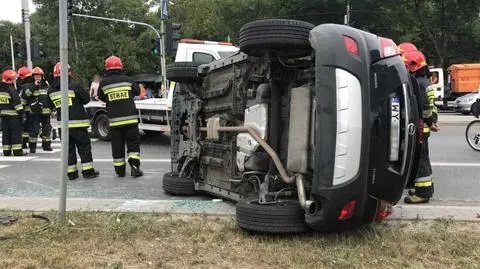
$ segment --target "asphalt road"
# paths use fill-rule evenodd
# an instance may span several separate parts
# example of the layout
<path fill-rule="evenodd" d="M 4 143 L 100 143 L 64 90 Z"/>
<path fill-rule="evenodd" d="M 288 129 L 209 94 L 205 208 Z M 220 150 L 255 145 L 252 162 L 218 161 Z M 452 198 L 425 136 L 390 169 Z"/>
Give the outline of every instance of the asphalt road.
<path fill-rule="evenodd" d="M 99 178 L 92 180 L 81 179 L 68 182 L 68 196 L 79 198 L 107 198 L 130 199 L 174 199 L 170 196 L 165 194 L 161 187 L 162 175 L 170 170 L 169 155 L 169 135 L 162 134 L 154 137 L 142 137 L 142 167 L 146 176 L 134 180 L 128 176 L 122 179 L 116 177 L 114 171 L 111 158 L 111 149 L 109 143 L 93 139 L 92 143 L 95 167 L 102 174 Z M 465 122 L 455 124 L 441 125 L 441 132 L 432 135 L 430 142 L 430 152 L 435 178 L 435 200 L 480 201 L 480 152 L 475 152 L 467 145 L 464 134 L 466 125 Z M 21 197 L 58 197 L 58 173 L 60 153 L 60 143 L 58 140 L 53 143 L 54 153 L 44 153 L 40 150 L 37 154 L 25 157 L 9 158 L 0 156 L 0 196 Z M 193 199 L 203 199 L 199 197 Z"/>

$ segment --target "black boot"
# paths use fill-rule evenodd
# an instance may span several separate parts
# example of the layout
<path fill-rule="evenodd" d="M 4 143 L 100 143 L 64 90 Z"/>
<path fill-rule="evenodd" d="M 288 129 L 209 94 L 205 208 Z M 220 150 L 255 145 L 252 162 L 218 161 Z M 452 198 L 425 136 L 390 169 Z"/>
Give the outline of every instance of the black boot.
<path fill-rule="evenodd" d="M 23 152 L 23 149 L 19 149 L 21 150 L 13 150 L 13 155 L 16 156 L 27 156 L 28 154 L 27 152 Z"/>
<path fill-rule="evenodd" d="M 56 140 L 57 136 L 57 131 L 54 127 L 54 129 L 52 129 L 52 140 Z"/>
<path fill-rule="evenodd" d="M 143 176 L 143 173 L 138 166 L 132 165 L 131 166 L 131 175 L 133 178 L 137 178 Z"/>
<path fill-rule="evenodd" d="M 8 156 L 7 157 L 12 155 L 12 151 L 10 150 L 3 150 L 3 152 L 4 156 Z"/>
<path fill-rule="evenodd" d="M 53 151 L 52 147 L 51 146 L 51 141 L 42 141 L 42 145 L 43 151 Z"/>
<path fill-rule="evenodd" d="M 115 166 L 115 171 L 118 177 L 122 177 L 121 178 L 125 177 L 126 173 L 126 169 L 125 165 L 121 166 Z"/>
<path fill-rule="evenodd" d="M 98 177 L 100 173 L 99 172 L 94 170 L 95 169 L 88 169 L 90 170 L 82 171 L 82 173 L 84 178 L 87 179 L 92 179 Z"/>
<path fill-rule="evenodd" d="M 69 172 L 68 175 L 68 179 L 70 180 L 74 180 L 78 178 L 79 178 L 78 171 L 74 171 L 76 172 Z"/>
<path fill-rule="evenodd" d="M 37 143 L 35 142 L 36 143 L 32 142 L 29 142 L 30 153 L 35 154 L 33 153 L 37 153 L 36 152 Z"/>

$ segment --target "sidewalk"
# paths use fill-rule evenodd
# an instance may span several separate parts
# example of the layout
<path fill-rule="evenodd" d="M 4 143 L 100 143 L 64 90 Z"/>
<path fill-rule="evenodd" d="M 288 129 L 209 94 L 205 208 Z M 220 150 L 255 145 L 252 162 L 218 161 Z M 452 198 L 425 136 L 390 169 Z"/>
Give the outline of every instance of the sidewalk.
<path fill-rule="evenodd" d="M 219 199 L 207 200 L 132 200 L 110 199 L 77 199 L 73 198 L 67 200 L 67 211 L 94 211 L 117 212 L 132 212 L 184 214 L 232 215 L 235 215 L 235 208 L 233 203 L 223 201 Z M 394 213 L 388 218 L 392 220 L 422 220 L 449 219 L 461 221 L 480 221 L 480 204 L 477 202 L 451 202 L 435 201 L 427 205 L 408 205 L 400 204 L 394 207 Z M 44 211 L 57 210 L 58 206 L 58 199 L 54 198 L 36 198 L 0 197 L 0 209 L 36 211 Z"/>

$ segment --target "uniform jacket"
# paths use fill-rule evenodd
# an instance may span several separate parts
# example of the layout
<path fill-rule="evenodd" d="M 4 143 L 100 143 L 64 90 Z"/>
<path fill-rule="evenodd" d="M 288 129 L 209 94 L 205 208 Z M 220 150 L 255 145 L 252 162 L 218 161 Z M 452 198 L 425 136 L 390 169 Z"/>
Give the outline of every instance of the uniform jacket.
<path fill-rule="evenodd" d="M 48 89 L 49 85 L 44 79 L 38 84 L 40 85 L 35 85 L 35 83 L 28 83 L 23 86 L 22 95 L 21 94 L 22 99 L 26 105 L 33 114 L 50 115 L 52 112 L 51 108 L 48 106 L 49 100 L 48 93 Z"/>
<path fill-rule="evenodd" d="M 0 116 L 19 116 L 23 111 L 23 106 L 20 99 L 18 92 L 12 84 L 1 82 L 0 85 Z"/>
<path fill-rule="evenodd" d="M 80 85 L 70 80 L 69 81 L 68 103 L 69 107 L 69 128 L 88 128 L 90 125 L 89 118 L 84 106 L 86 104 L 90 101 L 89 94 L 86 90 L 82 89 Z M 48 90 L 49 102 L 49 107 L 57 110 L 57 120 L 61 122 L 61 98 L 60 83 L 60 79 L 56 79 Z"/>
<path fill-rule="evenodd" d="M 136 83 L 129 77 L 123 74 L 122 70 L 109 70 L 102 79 L 99 85 L 98 94 L 99 99 L 106 103 L 107 114 L 110 120 L 110 127 L 124 127 L 138 124 L 138 115 L 133 98 L 135 96 L 140 94 L 140 89 L 137 83 Z"/>
<path fill-rule="evenodd" d="M 431 84 L 431 82 L 427 76 L 419 75 L 421 76 L 416 76 L 418 83 L 421 92 L 424 92 L 425 98 L 423 104 L 423 118 L 425 123 L 424 128 L 424 133 L 430 132 L 430 127 L 433 123 L 437 121 L 437 109 L 434 103 L 435 91 Z"/>

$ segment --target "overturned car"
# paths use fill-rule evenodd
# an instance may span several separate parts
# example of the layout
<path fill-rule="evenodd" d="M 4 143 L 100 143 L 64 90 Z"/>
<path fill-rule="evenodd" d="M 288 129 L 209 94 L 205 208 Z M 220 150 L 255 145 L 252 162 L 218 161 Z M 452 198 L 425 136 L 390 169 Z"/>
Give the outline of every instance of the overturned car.
<path fill-rule="evenodd" d="M 174 195 L 193 195 L 202 192 L 237 201 L 236 218 L 238 227 L 249 231 L 273 233 L 295 233 L 311 229 L 319 231 L 339 231 L 386 218 L 390 213 L 393 205 L 399 201 L 413 169 L 419 122 L 416 98 L 403 62 L 393 41 L 343 25 L 327 24 L 316 26 L 301 21 L 276 19 L 255 21 L 245 25 L 240 32 L 240 52 L 226 58 L 202 65 L 181 62 L 170 65 L 166 72 L 169 80 L 177 82 L 173 102 L 171 144 L 172 172 L 163 176 L 163 190 Z"/>

